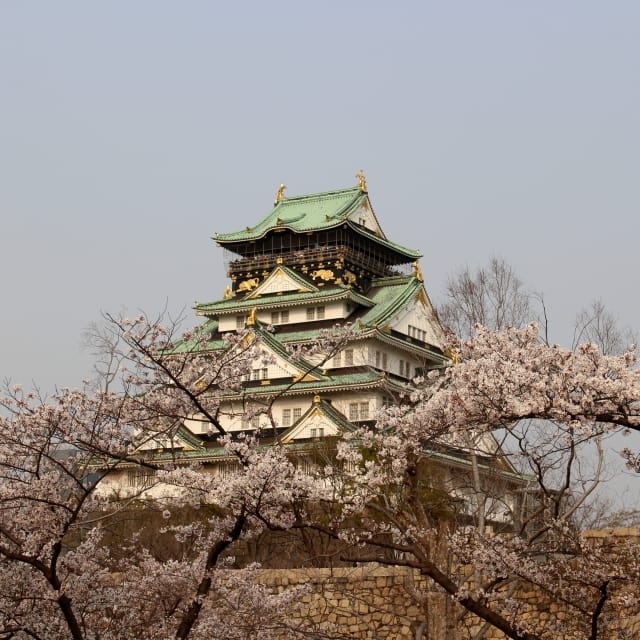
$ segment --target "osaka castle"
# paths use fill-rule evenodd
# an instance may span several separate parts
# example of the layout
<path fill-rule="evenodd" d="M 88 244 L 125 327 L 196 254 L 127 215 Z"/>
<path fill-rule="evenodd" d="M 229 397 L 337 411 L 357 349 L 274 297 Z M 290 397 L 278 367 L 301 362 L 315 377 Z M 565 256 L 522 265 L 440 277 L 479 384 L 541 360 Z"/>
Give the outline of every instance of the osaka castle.
<path fill-rule="evenodd" d="M 272 209 L 261 220 L 238 231 L 216 234 L 215 243 L 224 249 L 227 274 L 230 281 L 221 300 L 196 304 L 196 313 L 206 319 L 208 331 L 224 333 L 248 329 L 265 352 L 267 364 L 257 362 L 244 386 L 251 396 L 274 398 L 271 410 L 282 443 L 288 443 L 337 435 L 355 424 L 373 420 L 378 409 L 407 391 L 413 379 L 446 360 L 442 350 L 443 332 L 427 294 L 418 262 L 421 253 L 388 240 L 374 211 L 361 171 L 357 187 L 301 196 L 284 196 L 284 184 L 278 189 Z M 304 362 L 291 356 L 292 348 L 318 341 L 320 332 L 338 324 L 353 327 L 352 339 L 325 361 Z M 227 433 L 248 428 L 247 421 L 230 413 L 221 423 Z M 261 420 L 253 416 L 253 428 Z M 197 433 L 195 421 L 188 425 Z"/>
<path fill-rule="evenodd" d="M 427 293 L 419 264 L 420 252 L 397 244 L 387 237 L 374 210 L 363 174 L 359 171 L 357 186 L 308 195 L 288 196 L 282 184 L 269 211 L 258 221 L 248 215 L 243 229 L 214 235 L 215 243 L 223 249 L 228 283 L 220 299 L 196 304 L 195 311 L 203 320 L 198 330 L 210 335 L 211 344 L 223 349 L 226 334 L 246 331 L 265 357 L 257 358 L 238 395 L 230 397 L 219 413 L 220 426 L 230 434 L 262 428 L 285 445 L 303 446 L 342 433 L 375 419 L 377 411 L 387 404 L 396 402 L 411 389 L 415 378 L 450 361 L 443 352 L 443 331 Z M 222 450 L 209 423 L 196 417 L 187 419 L 169 443 L 149 441 L 144 448 L 158 460 L 165 456 L 175 459 L 177 449 L 183 458 L 203 463 L 221 463 Z M 295 351 L 318 342 L 319 335 L 337 325 L 349 328 L 348 338 L 329 358 L 307 360 Z M 268 412 L 246 412 L 247 401 L 269 407 Z M 130 487 L 145 480 L 130 480 Z"/>

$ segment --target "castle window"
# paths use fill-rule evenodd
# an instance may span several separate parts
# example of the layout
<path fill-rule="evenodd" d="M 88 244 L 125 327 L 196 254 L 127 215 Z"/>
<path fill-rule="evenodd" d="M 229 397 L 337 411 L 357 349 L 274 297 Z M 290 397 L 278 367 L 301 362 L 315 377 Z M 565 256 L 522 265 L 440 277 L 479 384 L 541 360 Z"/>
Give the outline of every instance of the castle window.
<path fill-rule="evenodd" d="M 382 355 L 382 368 L 386 370 L 387 369 L 388 361 L 387 353 L 385 351 Z"/>
<path fill-rule="evenodd" d="M 345 366 L 353 366 L 354 362 L 354 354 L 353 349 L 346 349 L 344 352 L 344 362 Z"/>
<path fill-rule="evenodd" d="M 406 361 L 405 366 L 405 376 L 408 378 L 412 377 L 411 376 L 411 363 L 408 361 Z"/>
<path fill-rule="evenodd" d="M 359 406 L 359 419 L 362 420 L 368 420 L 369 418 L 369 403 L 367 402 L 361 402 Z"/>
<path fill-rule="evenodd" d="M 333 357 L 333 366 L 336 367 L 340 367 L 341 365 L 341 352 L 337 352 Z"/>
<path fill-rule="evenodd" d="M 240 316 L 236 316 L 236 329 L 243 329 L 245 326 L 245 317 L 246 316 L 242 315 Z"/>
<path fill-rule="evenodd" d="M 403 376 L 404 376 L 405 372 L 404 364 L 404 360 L 400 359 L 399 362 L 399 374 Z"/>
<path fill-rule="evenodd" d="M 307 308 L 307 320 L 324 319 L 325 315 L 325 306 L 320 306 L 318 307 L 311 307 Z"/>
<path fill-rule="evenodd" d="M 291 409 L 284 409 L 282 413 L 282 424 L 285 428 L 291 425 Z"/>
<path fill-rule="evenodd" d="M 381 355 L 380 351 L 376 351 L 375 354 L 375 366 L 376 368 L 380 368 L 381 364 Z"/>
<path fill-rule="evenodd" d="M 130 487 L 141 488 L 148 487 L 153 484 L 156 471 L 144 469 L 142 470 L 133 470 L 128 472 L 128 483 Z"/>
<path fill-rule="evenodd" d="M 350 403 L 349 406 L 349 420 L 352 421 L 357 421 L 359 416 L 359 407 L 358 403 Z"/>
<path fill-rule="evenodd" d="M 251 380 L 255 380 L 254 381 L 268 378 L 268 368 L 263 368 L 259 369 L 253 369 L 251 373 Z"/>
<path fill-rule="evenodd" d="M 281 311 L 275 311 L 271 312 L 271 324 L 273 325 L 285 323 L 289 322 L 289 310 L 283 310 Z"/>
<path fill-rule="evenodd" d="M 293 421 L 295 422 L 300 419 L 301 415 L 301 408 L 299 407 L 297 407 L 293 409 Z"/>

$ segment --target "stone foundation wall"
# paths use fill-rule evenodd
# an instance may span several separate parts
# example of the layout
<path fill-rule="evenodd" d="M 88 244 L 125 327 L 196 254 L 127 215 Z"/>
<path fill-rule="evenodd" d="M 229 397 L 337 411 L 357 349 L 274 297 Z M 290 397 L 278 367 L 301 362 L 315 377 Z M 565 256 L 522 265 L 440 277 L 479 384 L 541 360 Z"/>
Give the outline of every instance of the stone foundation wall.
<path fill-rule="evenodd" d="M 309 585 L 310 591 L 301 597 L 301 609 L 292 613 L 292 619 L 304 620 L 318 631 L 318 638 L 349 638 L 360 640 L 465 640 L 473 638 L 488 640 L 503 640 L 504 634 L 490 627 L 474 616 L 463 611 L 461 607 L 436 590 L 428 580 L 407 568 L 383 566 L 373 563 L 351 568 L 315 569 L 309 568 L 258 571 L 258 581 L 275 592 L 281 592 L 295 585 Z M 545 603 L 540 593 L 532 591 L 515 596 L 525 605 L 519 616 L 524 622 L 529 614 L 540 629 L 549 623 L 568 615 L 557 603 Z M 613 639 L 640 638 L 640 612 L 635 617 L 615 621 L 616 629 L 608 629 L 604 637 Z M 623 538 L 638 538 L 638 530 L 587 531 L 586 536 L 594 539 L 594 544 L 612 543 Z M 557 636 L 549 630 L 543 637 L 555 640 Z M 526 612 L 527 602 L 531 603 L 530 613 Z"/>

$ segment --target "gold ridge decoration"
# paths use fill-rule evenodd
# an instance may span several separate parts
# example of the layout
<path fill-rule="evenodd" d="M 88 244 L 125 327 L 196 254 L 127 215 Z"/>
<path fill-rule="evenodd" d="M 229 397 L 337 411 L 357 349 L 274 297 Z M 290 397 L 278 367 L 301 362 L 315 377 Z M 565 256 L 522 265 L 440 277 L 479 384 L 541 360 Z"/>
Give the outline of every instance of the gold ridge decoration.
<path fill-rule="evenodd" d="M 224 290 L 223 293 L 223 298 L 226 299 L 233 297 L 232 289 L 231 286 L 227 285 Z"/>
<path fill-rule="evenodd" d="M 358 187 L 362 192 L 366 193 L 368 192 L 366 182 L 366 180 L 362 170 L 361 169 L 357 172 L 356 176 L 358 179 Z"/>
<path fill-rule="evenodd" d="M 321 279 L 325 281 L 328 281 L 334 278 L 334 272 L 330 270 L 326 269 L 319 269 L 311 272 L 310 276 L 314 279 Z"/>
<path fill-rule="evenodd" d="M 343 274 L 345 280 L 346 280 L 347 284 L 351 286 L 355 284 L 357 279 L 357 275 L 352 272 L 348 270 L 345 270 Z"/>
<path fill-rule="evenodd" d="M 246 326 L 255 326 L 256 323 L 257 309 L 255 306 L 254 308 L 252 308 L 246 320 Z"/>
<path fill-rule="evenodd" d="M 240 283 L 237 288 L 238 292 L 246 291 L 250 291 L 254 288 L 258 286 L 259 282 L 259 278 L 248 278 Z"/>
<path fill-rule="evenodd" d="M 282 183 L 281 183 L 278 188 L 276 194 L 274 202 L 274 205 L 276 205 L 280 202 L 285 198 L 284 193 L 285 188 L 286 190 L 286 185 Z"/>
<path fill-rule="evenodd" d="M 417 261 L 416 261 L 412 263 L 413 269 L 413 274 L 416 279 L 420 282 L 423 282 L 423 276 L 419 265 Z"/>

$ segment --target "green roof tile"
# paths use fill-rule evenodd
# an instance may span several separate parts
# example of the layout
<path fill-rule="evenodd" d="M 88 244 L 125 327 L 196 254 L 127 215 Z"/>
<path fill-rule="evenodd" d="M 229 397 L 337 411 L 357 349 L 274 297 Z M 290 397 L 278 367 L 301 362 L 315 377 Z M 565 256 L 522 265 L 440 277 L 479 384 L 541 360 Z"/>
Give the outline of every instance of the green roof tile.
<path fill-rule="evenodd" d="M 351 229 L 369 240 L 382 245 L 407 257 L 408 260 L 419 259 L 422 254 L 418 251 L 404 247 L 376 234 L 369 230 L 348 220 L 348 216 L 364 202 L 369 201 L 368 194 L 357 188 L 354 188 L 286 198 L 276 204 L 272 210 L 257 224 L 242 231 L 215 234 L 214 239 L 221 245 L 245 242 L 261 238 L 274 229 L 288 229 L 295 233 L 304 233 L 332 228 L 347 223 Z"/>
<path fill-rule="evenodd" d="M 309 301 L 318 302 L 333 300 L 348 299 L 369 308 L 373 303 L 370 299 L 344 286 L 332 286 L 321 290 L 300 293 L 296 292 L 241 299 L 232 298 L 206 303 L 198 303 L 195 308 L 198 315 L 208 315 L 234 313 L 244 309 L 278 307 L 285 305 L 305 304 Z"/>
<path fill-rule="evenodd" d="M 243 231 L 216 235 L 215 239 L 222 244 L 259 238 L 273 228 L 288 228 L 295 232 L 303 232 L 332 227 L 344 222 L 344 218 L 368 196 L 358 188 L 347 189 L 294 197 L 287 197 L 275 205 L 271 212 L 256 225 Z"/>

